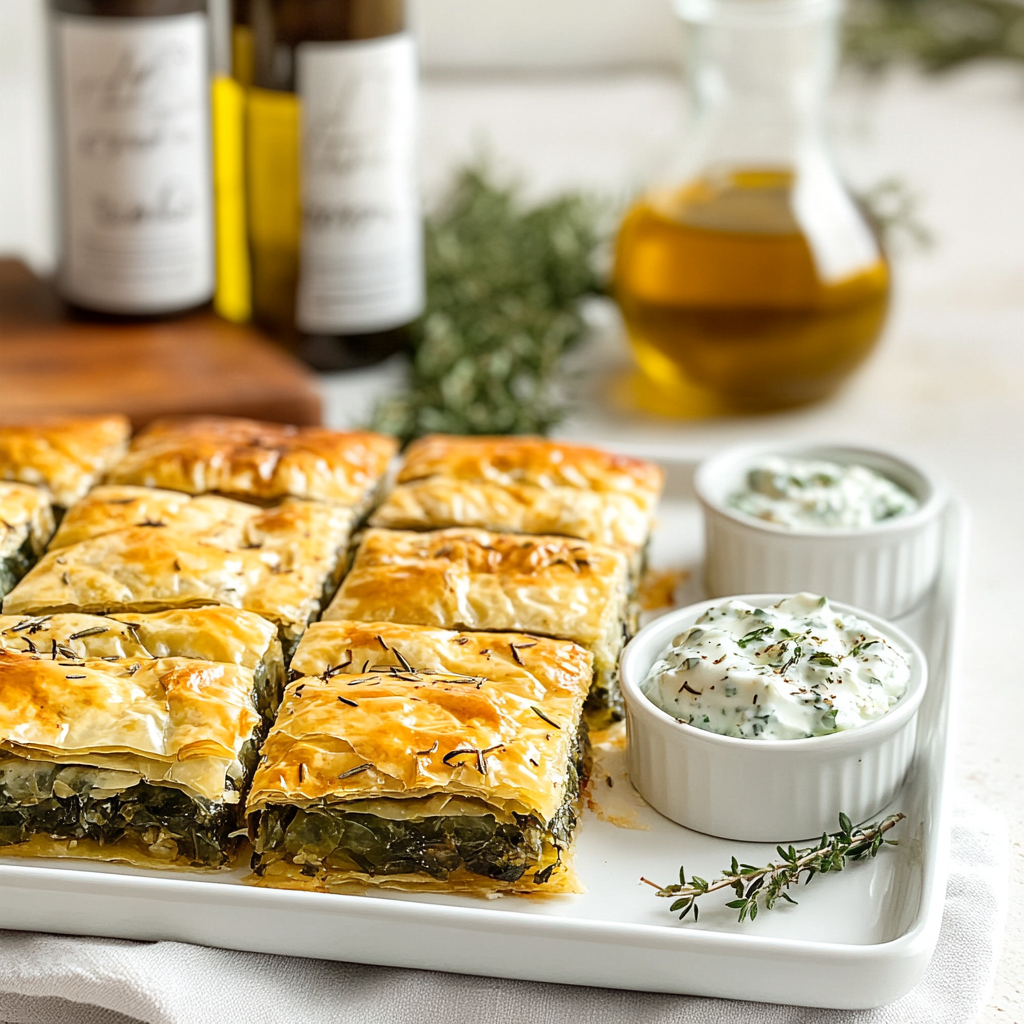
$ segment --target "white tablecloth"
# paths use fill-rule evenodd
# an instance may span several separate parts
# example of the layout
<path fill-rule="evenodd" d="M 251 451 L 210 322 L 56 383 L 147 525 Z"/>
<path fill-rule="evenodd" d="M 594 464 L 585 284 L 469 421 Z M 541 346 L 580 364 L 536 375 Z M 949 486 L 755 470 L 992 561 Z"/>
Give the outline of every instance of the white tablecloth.
<path fill-rule="evenodd" d="M 973 814 L 954 818 L 946 909 L 937 950 L 922 982 L 910 994 L 880 1010 L 846 1012 L 533 983 L 328 962 L 213 949 L 172 942 L 144 943 L 0 931 L 0 1022 L 7 1024 L 283 1024 L 570 1024 L 796 1024 L 969 1024 L 988 993 L 1006 912 L 1007 846 L 1005 823 L 997 816 Z"/>

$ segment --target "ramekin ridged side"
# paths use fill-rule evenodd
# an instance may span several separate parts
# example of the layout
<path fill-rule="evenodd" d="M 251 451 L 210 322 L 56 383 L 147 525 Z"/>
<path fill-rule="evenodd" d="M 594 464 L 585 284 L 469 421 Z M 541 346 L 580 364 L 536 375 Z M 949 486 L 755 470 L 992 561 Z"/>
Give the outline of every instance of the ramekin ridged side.
<path fill-rule="evenodd" d="M 705 515 L 705 584 L 711 596 L 750 592 L 813 592 L 860 607 L 887 618 L 895 618 L 910 612 L 926 597 L 938 574 L 941 557 L 941 516 L 947 501 L 946 488 L 931 475 L 902 458 L 876 450 L 839 445 L 767 444 L 729 449 L 702 462 L 694 482 Z M 759 459 L 770 455 L 818 459 L 867 466 L 906 488 L 920 502 L 917 511 L 861 529 L 792 529 L 750 517 L 730 507 L 728 498 L 743 486 L 747 470 Z"/>
<path fill-rule="evenodd" d="M 631 782 L 645 800 L 666 817 L 696 831 L 737 841 L 788 842 L 811 838 L 835 829 L 840 811 L 859 823 L 878 813 L 894 799 L 913 759 L 918 711 L 927 686 L 927 663 L 919 647 L 901 630 L 873 613 L 833 601 L 835 611 L 859 616 L 892 640 L 909 658 L 912 672 L 906 693 L 887 715 L 856 729 L 800 740 L 757 740 L 728 737 L 683 724 L 654 705 L 640 690 L 640 684 L 669 643 L 719 600 L 711 600 L 674 611 L 649 624 L 629 642 L 621 658 L 620 683 L 626 707 L 627 764 Z M 789 595 L 754 594 L 736 598 L 763 608 Z"/>

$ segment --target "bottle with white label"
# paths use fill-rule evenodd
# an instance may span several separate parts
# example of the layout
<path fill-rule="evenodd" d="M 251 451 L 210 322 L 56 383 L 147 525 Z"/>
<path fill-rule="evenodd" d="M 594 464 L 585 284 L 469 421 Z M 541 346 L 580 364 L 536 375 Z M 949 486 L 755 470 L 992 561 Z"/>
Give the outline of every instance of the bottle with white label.
<path fill-rule="evenodd" d="M 251 38 L 254 77 L 247 104 L 247 174 L 254 316 L 259 323 L 290 344 L 311 365 L 326 370 L 371 364 L 405 347 L 408 325 L 422 312 L 424 296 L 421 216 L 416 176 L 416 123 L 417 73 L 414 43 L 406 29 L 404 0 L 248 0 L 245 30 Z"/>
<path fill-rule="evenodd" d="M 58 280 L 61 295 L 76 309 L 106 315 L 143 317 L 171 315 L 198 307 L 210 301 L 215 286 L 209 71 L 209 31 L 205 0 L 52 0 L 60 199 L 60 262 Z"/>

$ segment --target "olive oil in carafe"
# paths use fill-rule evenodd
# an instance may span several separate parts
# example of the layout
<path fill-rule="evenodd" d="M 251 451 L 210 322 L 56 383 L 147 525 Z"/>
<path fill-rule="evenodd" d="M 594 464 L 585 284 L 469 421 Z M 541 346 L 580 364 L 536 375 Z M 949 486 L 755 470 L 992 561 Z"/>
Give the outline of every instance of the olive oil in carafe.
<path fill-rule="evenodd" d="M 863 227 L 852 263 L 835 249 L 843 243 L 823 216 L 820 233 L 800 221 L 795 176 L 788 171 L 741 169 L 705 176 L 680 188 L 647 195 L 626 214 L 618 237 L 614 286 L 635 356 L 645 375 L 674 412 L 683 415 L 765 410 L 802 404 L 829 395 L 870 352 L 882 328 L 888 304 L 889 271 L 883 254 Z M 823 260 L 823 238 L 832 251 Z"/>

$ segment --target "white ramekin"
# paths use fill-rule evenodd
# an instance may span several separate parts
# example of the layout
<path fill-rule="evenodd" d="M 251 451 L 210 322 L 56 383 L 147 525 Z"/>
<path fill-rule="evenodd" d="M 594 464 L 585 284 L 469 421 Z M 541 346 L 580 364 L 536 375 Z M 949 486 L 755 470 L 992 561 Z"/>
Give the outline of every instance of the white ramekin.
<path fill-rule="evenodd" d="M 811 838 L 836 829 L 841 811 L 857 824 L 876 814 L 893 800 L 908 770 L 914 752 L 917 714 L 927 686 L 927 665 L 921 649 L 901 630 L 867 611 L 833 602 L 834 610 L 857 615 L 882 632 L 909 657 L 912 672 L 906 693 L 887 715 L 856 729 L 799 740 L 754 740 L 724 736 L 681 723 L 660 709 L 641 692 L 640 685 L 673 638 L 693 624 L 707 608 L 722 602 L 718 598 L 673 611 L 650 623 L 629 642 L 621 657 L 620 683 L 625 703 L 628 740 L 627 763 L 631 782 L 647 802 L 674 822 L 707 834 L 740 841 L 787 842 Z M 736 598 L 761 607 L 772 606 L 788 594 L 757 594 Z"/>
<path fill-rule="evenodd" d="M 941 515 L 948 499 L 946 489 L 939 481 L 904 459 L 879 451 L 851 446 L 779 443 L 731 448 L 702 462 L 694 482 L 705 515 L 705 585 L 711 596 L 750 592 L 813 592 L 866 609 L 889 619 L 909 613 L 923 600 L 937 577 L 941 553 Z M 858 464 L 876 471 L 908 490 L 920 502 L 917 511 L 861 529 L 792 529 L 748 516 L 728 506 L 729 497 L 744 487 L 747 471 L 760 459 L 770 455 L 830 460 L 842 464 Z"/>

